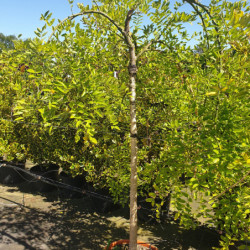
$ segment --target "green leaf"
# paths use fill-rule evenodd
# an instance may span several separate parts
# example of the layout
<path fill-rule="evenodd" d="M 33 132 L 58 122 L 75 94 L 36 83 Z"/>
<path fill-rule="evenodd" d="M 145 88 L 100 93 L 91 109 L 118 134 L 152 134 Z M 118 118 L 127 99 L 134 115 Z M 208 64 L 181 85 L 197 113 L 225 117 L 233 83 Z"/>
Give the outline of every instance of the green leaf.
<path fill-rule="evenodd" d="M 174 220 L 177 220 L 180 216 L 180 214 L 179 213 L 175 213 L 174 218 Z"/>
<path fill-rule="evenodd" d="M 61 87 L 57 87 L 58 90 L 63 93 L 65 94 L 69 91 L 66 89 L 62 89 Z"/>
<path fill-rule="evenodd" d="M 150 197 L 155 198 L 156 198 L 156 194 L 154 192 L 150 192 L 149 195 Z"/>
<path fill-rule="evenodd" d="M 217 95 L 217 92 L 210 92 L 206 93 L 206 96 L 213 96 Z"/>
<path fill-rule="evenodd" d="M 45 12 L 44 17 L 46 17 L 48 15 L 49 11 L 49 10 Z"/>
<path fill-rule="evenodd" d="M 76 126 L 77 129 L 82 123 L 82 121 L 77 121 Z"/>
<path fill-rule="evenodd" d="M 89 139 L 91 143 L 96 144 L 97 144 L 97 140 L 93 137 L 90 136 Z"/>
<path fill-rule="evenodd" d="M 221 160 L 219 158 L 215 158 L 214 160 L 213 158 L 213 163 L 215 164 L 219 162 Z"/>
<path fill-rule="evenodd" d="M 154 199 L 152 198 L 148 198 L 147 197 L 146 202 L 150 202 L 150 203 L 154 202 Z"/>
<path fill-rule="evenodd" d="M 38 111 L 43 115 L 45 111 L 45 109 L 43 108 L 38 109 Z"/>
<path fill-rule="evenodd" d="M 35 74 L 36 73 L 38 73 L 32 69 L 27 69 L 27 72 Z"/>
<path fill-rule="evenodd" d="M 81 138 L 78 134 L 76 135 L 75 136 L 75 143 L 79 142 Z"/>

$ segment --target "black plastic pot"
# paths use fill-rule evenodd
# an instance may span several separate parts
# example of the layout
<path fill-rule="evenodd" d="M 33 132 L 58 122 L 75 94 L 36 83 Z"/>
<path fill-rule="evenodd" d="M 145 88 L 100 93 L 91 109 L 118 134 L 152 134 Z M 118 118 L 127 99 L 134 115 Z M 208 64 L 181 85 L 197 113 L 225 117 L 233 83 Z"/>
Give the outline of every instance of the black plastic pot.
<path fill-rule="evenodd" d="M 56 180 L 58 180 L 58 174 L 59 166 L 55 164 L 40 164 L 30 168 L 30 172 L 36 175 L 44 177 L 44 178 L 45 179 L 41 178 L 40 179 L 33 176 L 26 176 L 28 177 L 29 185 L 32 191 L 41 192 L 50 192 L 55 190 L 56 188 L 57 187 L 48 183 L 47 182 L 50 182 L 49 179 Z M 46 180 L 48 181 L 46 182 L 45 182 Z"/>
<path fill-rule="evenodd" d="M 12 164 L 11 164 L 2 160 L 0 163 L 0 183 L 7 185 L 13 185 L 18 184 L 24 181 L 24 176 L 23 172 L 13 168 L 11 167 L 16 165 Z M 21 164 L 17 167 L 24 169 L 24 164 Z"/>
<path fill-rule="evenodd" d="M 145 197 L 138 197 L 138 219 L 143 222 L 145 222 L 152 221 L 152 222 L 156 221 L 156 213 L 150 202 L 147 202 Z M 171 194 L 169 193 L 164 203 L 161 207 L 160 216 L 158 219 L 159 220 L 163 219 L 167 217 L 169 213 L 171 198 Z M 156 197 L 155 202 L 159 204 L 161 203 L 161 199 L 157 198 Z"/>
<path fill-rule="evenodd" d="M 91 199 L 92 207 L 92 209 L 100 213 L 107 213 L 112 212 L 121 208 L 122 207 L 118 204 L 114 204 L 108 190 L 106 189 L 94 189 L 90 184 L 88 187 L 88 194 Z"/>
<path fill-rule="evenodd" d="M 59 181 L 64 184 L 65 184 L 65 188 L 60 188 L 60 195 L 64 198 L 81 198 L 85 196 L 85 194 L 75 191 L 76 190 L 80 191 L 85 189 L 85 179 L 83 176 L 79 176 L 73 177 L 69 174 L 68 174 L 63 171 L 59 173 Z"/>

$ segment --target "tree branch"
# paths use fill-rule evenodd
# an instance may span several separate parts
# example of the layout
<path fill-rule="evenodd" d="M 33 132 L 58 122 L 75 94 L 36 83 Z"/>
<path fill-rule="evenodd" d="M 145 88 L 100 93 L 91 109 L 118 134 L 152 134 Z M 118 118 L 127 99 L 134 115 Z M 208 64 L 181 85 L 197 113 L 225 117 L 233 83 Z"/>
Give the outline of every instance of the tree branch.
<path fill-rule="evenodd" d="M 209 11 L 208 6 L 206 6 L 202 4 L 197 1 L 193 0 L 182 0 L 185 1 L 191 5 L 193 7 L 192 5 L 196 5 L 203 9 L 207 14 L 211 20 L 213 24 L 214 26 L 215 24 L 215 29 L 217 33 L 218 31 L 218 25 L 214 20 Z M 217 34 L 218 43 L 220 48 L 221 48 L 221 45 L 219 39 L 219 35 Z"/>
<path fill-rule="evenodd" d="M 159 35 L 157 39 L 154 40 L 152 40 L 142 48 L 142 50 L 138 53 L 137 58 L 138 58 L 146 51 L 147 51 L 150 46 L 154 43 L 158 43 L 161 41 L 157 40 L 159 39 L 161 35 Z"/>
<path fill-rule="evenodd" d="M 130 23 L 132 16 L 133 15 L 136 8 L 136 5 L 135 7 L 129 10 L 125 21 L 125 27 L 124 31 L 126 35 L 124 35 L 125 39 L 127 43 L 130 48 L 133 47 L 134 47 L 134 43 L 132 42 L 132 38 L 130 32 Z"/>
<path fill-rule="evenodd" d="M 69 16 L 63 20 L 57 25 L 52 33 L 48 39 L 48 43 L 56 31 L 62 24 L 68 20 L 72 20 L 77 17 L 80 16 L 88 14 L 98 14 L 106 18 L 117 28 L 127 41 L 127 36 L 126 32 L 122 29 L 122 27 L 117 24 L 114 20 L 105 13 L 101 11 L 89 10 L 90 11 L 86 11 L 82 12 Z"/>
<path fill-rule="evenodd" d="M 130 29 L 129 22 L 130 24 L 130 22 L 135 9 L 134 8 L 130 10 L 129 9 L 125 22 L 125 31 L 128 35 L 130 31 Z"/>
<path fill-rule="evenodd" d="M 209 44 L 209 42 L 207 30 L 204 20 L 204 19 L 201 13 L 192 2 L 189 2 L 189 3 L 200 17 L 202 22 L 203 27 L 205 31 L 207 42 L 208 49 L 210 47 Z"/>
<path fill-rule="evenodd" d="M 214 200 L 217 199 L 222 196 L 228 191 L 231 189 L 232 189 L 237 186 L 241 183 L 250 175 L 250 171 L 245 175 L 238 181 L 229 187 L 221 193 L 218 195 L 210 199 Z"/>
<path fill-rule="evenodd" d="M 197 1 L 193 0 L 183 0 L 189 3 L 189 4 L 193 4 L 192 3 L 199 6 L 200 7 L 207 12 L 208 12 L 208 6 L 202 4 Z"/>
<path fill-rule="evenodd" d="M 202 4 L 197 1 L 191 0 L 183 0 L 187 2 L 193 7 L 192 5 L 197 5 L 205 11 L 208 15 L 212 21 L 215 26 L 219 26 L 214 22 L 213 18 L 210 13 L 208 9 L 208 6 L 206 6 Z"/>

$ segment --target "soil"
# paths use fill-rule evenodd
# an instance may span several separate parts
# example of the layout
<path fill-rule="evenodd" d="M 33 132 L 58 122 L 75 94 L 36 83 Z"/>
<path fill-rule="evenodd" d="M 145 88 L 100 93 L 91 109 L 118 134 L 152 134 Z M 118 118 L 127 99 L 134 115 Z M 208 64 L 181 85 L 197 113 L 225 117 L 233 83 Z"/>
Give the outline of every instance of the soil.
<path fill-rule="evenodd" d="M 30 190 L 25 189 L 25 184 L 19 184 L 17 187 L 0 185 L 0 250 L 47 249 L 89 249 L 93 250 L 103 249 L 110 240 L 115 241 L 121 239 L 128 239 L 129 227 L 129 223 L 128 208 L 120 208 L 115 211 L 107 213 L 98 213 L 93 206 L 93 201 L 91 197 L 86 196 L 79 199 L 72 199 L 60 198 L 57 191 L 44 194 L 31 193 Z M 219 236 L 214 232 L 202 227 L 195 230 L 182 230 L 174 221 L 168 220 L 161 224 L 149 222 L 139 223 L 138 236 L 138 240 L 151 243 L 160 249 L 207 250 L 215 246 L 218 246 Z"/>

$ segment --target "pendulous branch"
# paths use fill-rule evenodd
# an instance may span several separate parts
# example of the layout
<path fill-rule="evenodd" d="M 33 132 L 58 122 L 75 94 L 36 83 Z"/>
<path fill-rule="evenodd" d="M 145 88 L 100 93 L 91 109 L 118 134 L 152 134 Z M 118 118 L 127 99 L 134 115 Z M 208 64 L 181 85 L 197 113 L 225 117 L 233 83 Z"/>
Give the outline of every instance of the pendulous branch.
<path fill-rule="evenodd" d="M 117 24 L 112 18 L 105 13 L 101 11 L 91 10 L 87 11 L 86 11 L 71 15 L 61 21 L 54 29 L 54 30 L 48 39 L 48 43 L 49 42 L 56 31 L 62 24 L 68 20 L 72 20 L 77 17 L 80 16 L 88 14 L 98 14 L 108 19 L 120 32 L 124 37 L 127 41 L 127 36 L 126 32 L 122 29 L 122 27 Z"/>

